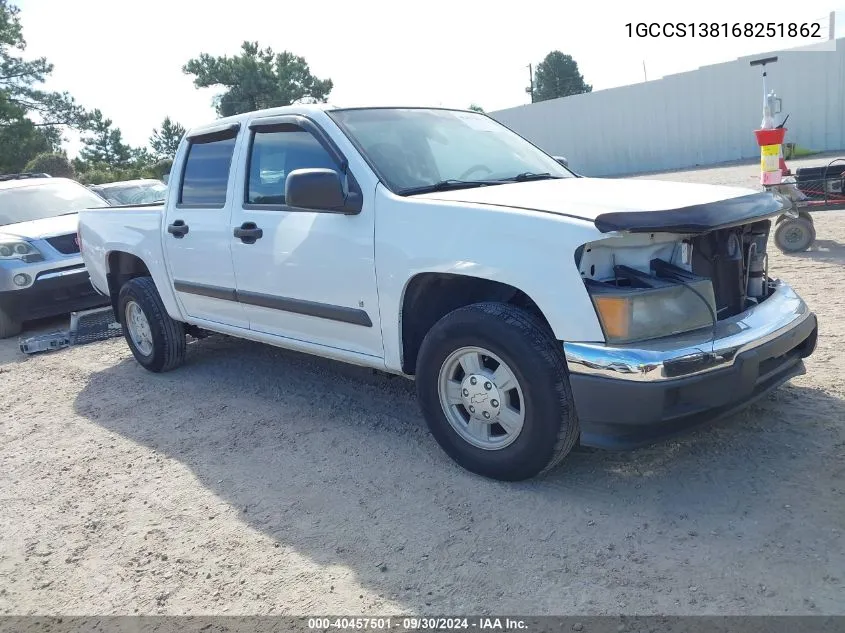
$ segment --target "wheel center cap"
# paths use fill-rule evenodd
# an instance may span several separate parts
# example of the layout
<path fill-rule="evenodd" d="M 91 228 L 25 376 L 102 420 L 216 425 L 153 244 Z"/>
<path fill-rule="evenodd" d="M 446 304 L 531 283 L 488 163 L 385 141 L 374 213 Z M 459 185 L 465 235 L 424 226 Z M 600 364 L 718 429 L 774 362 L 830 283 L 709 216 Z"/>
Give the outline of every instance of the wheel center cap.
<path fill-rule="evenodd" d="M 472 374 L 465 377 L 461 384 L 461 397 L 463 405 L 472 417 L 487 421 L 494 419 L 499 413 L 501 406 L 501 396 L 496 386 L 489 377 L 479 374 Z"/>

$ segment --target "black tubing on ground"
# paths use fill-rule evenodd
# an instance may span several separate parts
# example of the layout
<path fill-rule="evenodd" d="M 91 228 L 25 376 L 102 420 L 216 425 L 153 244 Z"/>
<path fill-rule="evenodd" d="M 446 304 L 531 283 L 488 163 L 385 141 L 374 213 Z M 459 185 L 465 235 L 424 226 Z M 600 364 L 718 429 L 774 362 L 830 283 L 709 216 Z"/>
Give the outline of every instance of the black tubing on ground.
<path fill-rule="evenodd" d="M 138 277 L 130 280 L 121 287 L 118 299 L 118 312 L 126 341 L 139 364 L 152 372 L 165 372 L 176 368 L 184 362 L 186 351 L 186 335 L 183 323 L 172 319 L 168 314 L 151 277 Z M 130 299 L 136 302 L 144 313 L 150 326 L 153 339 L 153 352 L 148 358 L 139 352 L 132 341 L 125 323 L 125 314 L 126 304 Z"/>
<path fill-rule="evenodd" d="M 564 356 L 560 345 L 538 319 L 526 311 L 508 304 L 487 302 L 474 304 L 454 310 L 437 322 L 427 334 L 422 344 L 417 362 L 416 383 L 419 401 L 430 430 L 444 451 L 463 467 L 478 474 L 496 479 L 514 481 L 526 479 L 551 470 L 570 452 L 579 437 L 579 429 Z M 461 438 L 449 423 L 441 406 L 438 391 L 439 371 L 445 359 L 459 347 L 476 346 L 487 349 L 504 360 L 517 376 L 525 399 L 526 413 L 524 428 L 514 443 L 502 449 L 490 451 L 474 447 Z"/>

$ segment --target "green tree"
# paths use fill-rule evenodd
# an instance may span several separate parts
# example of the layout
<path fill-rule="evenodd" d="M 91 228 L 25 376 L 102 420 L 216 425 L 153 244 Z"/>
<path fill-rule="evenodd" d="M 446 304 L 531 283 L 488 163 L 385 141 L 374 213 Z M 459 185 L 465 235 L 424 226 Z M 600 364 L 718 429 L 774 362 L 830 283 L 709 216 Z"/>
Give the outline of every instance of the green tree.
<path fill-rule="evenodd" d="M 28 162 L 38 154 L 54 152 L 59 148 L 61 139 L 57 129 L 45 128 L 40 128 L 27 119 L 23 119 L 0 126 L 0 173 L 18 173 L 24 171 Z"/>
<path fill-rule="evenodd" d="M 537 67 L 534 79 L 534 88 L 533 101 L 537 102 L 577 94 L 588 93 L 592 91 L 592 86 L 586 83 L 578 68 L 577 62 L 570 56 L 558 51 L 554 51 L 549 53 Z"/>
<path fill-rule="evenodd" d="M 44 91 L 40 87 L 53 70 L 53 66 L 44 58 L 24 59 L 23 54 L 26 48 L 19 16 L 19 8 L 6 0 L 0 0 L 0 172 L 20 172 L 37 154 L 56 151 L 60 147 L 62 126 L 83 127 L 87 120 L 86 112 L 66 93 Z"/>
<path fill-rule="evenodd" d="M 172 159 L 162 159 L 150 167 L 150 170 L 152 177 L 163 180 L 169 175 L 172 169 L 173 161 Z"/>
<path fill-rule="evenodd" d="M 79 172 L 78 178 L 79 182 L 86 185 L 93 184 L 102 184 L 119 180 L 114 173 L 102 168 L 98 167 L 96 168 L 92 168 L 82 172 Z M 90 164 L 85 166 L 90 168 Z"/>
<path fill-rule="evenodd" d="M 84 109 L 80 107 L 68 93 L 43 91 L 39 87 L 53 71 L 53 66 L 44 57 L 26 60 L 21 55 L 26 48 L 19 16 L 19 8 L 5 0 L 0 0 L 0 126 L 5 127 L 17 123 L 26 118 L 30 119 L 35 127 L 84 126 L 87 117 Z"/>
<path fill-rule="evenodd" d="M 333 87 L 331 79 L 321 80 L 312 75 L 304 58 L 296 56 L 286 50 L 276 54 L 271 48 L 260 49 L 258 43 L 245 41 L 241 47 L 241 55 L 214 57 L 206 53 L 188 61 L 183 68 L 184 74 L 194 75 L 194 85 L 198 88 L 221 86 L 226 90 L 214 98 L 214 105 L 219 116 L 223 117 L 256 110 L 302 102 L 325 102 Z"/>
<path fill-rule="evenodd" d="M 173 122 L 168 116 L 163 121 L 160 129 L 154 129 L 149 141 L 153 154 L 157 160 L 172 159 L 175 155 L 180 142 L 186 131 L 181 124 Z"/>
<path fill-rule="evenodd" d="M 43 153 L 38 155 L 27 164 L 25 168 L 26 172 L 46 173 L 55 177 L 76 178 L 76 171 L 65 153 Z"/>
<path fill-rule="evenodd" d="M 103 117 L 102 112 L 96 108 L 90 115 L 89 132 L 81 138 L 84 146 L 80 152 L 80 159 L 92 165 L 101 165 L 111 169 L 127 167 L 133 163 L 133 149 L 123 142 L 121 130 L 113 128 L 112 120 Z"/>
<path fill-rule="evenodd" d="M 141 147 L 139 148 L 130 148 L 130 161 L 132 168 L 142 170 L 153 164 L 156 160 L 154 155 L 145 147 Z"/>
<path fill-rule="evenodd" d="M 470 105 L 468 109 L 475 112 L 484 113 L 484 109 L 480 106 L 474 103 Z"/>

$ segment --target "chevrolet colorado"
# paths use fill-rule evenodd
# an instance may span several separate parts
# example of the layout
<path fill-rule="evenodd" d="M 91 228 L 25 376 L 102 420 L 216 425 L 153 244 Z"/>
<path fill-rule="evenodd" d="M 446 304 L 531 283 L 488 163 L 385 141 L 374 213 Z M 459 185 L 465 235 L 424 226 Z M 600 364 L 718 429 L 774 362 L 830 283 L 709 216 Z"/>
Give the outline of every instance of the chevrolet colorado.
<path fill-rule="evenodd" d="M 816 316 L 786 283 L 770 276 L 766 247 L 772 221 L 788 204 L 774 193 L 715 186 L 581 177 L 512 131 L 482 113 L 432 108 L 336 108 L 325 105 L 298 105 L 243 114 L 190 130 L 178 149 L 163 205 L 82 211 L 79 226 L 83 257 L 95 287 L 110 299 L 136 361 L 153 372 L 173 369 L 185 360 L 186 333 L 218 332 L 413 377 L 427 425 L 445 452 L 468 470 L 505 481 L 529 478 L 553 467 L 577 444 L 613 448 L 634 447 L 736 409 L 804 371 L 803 359 L 815 350 Z"/>

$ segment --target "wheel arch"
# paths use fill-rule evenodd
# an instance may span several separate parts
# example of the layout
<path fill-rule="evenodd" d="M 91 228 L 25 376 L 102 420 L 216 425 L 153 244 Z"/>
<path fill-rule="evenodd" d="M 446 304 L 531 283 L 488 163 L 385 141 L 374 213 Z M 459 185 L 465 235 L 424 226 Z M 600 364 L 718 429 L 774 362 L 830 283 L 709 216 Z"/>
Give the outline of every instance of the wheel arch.
<path fill-rule="evenodd" d="M 401 367 L 404 374 L 415 375 L 418 354 L 423 340 L 432 327 L 445 315 L 459 308 L 476 303 L 492 301 L 513 305 L 521 308 L 534 315 L 549 331 L 553 332 L 548 320 L 534 300 L 521 289 L 506 283 L 477 276 L 440 272 L 421 272 L 412 276 L 405 285 L 400 305 L 400 321 Z"/>
<path fill-rule="evenodd" d="M 121 288 L 125 283 L 133 278 L 147 276 L 152 279 L 164 305 L 169 315 L 176 320 L 185 321 L 175 295 L 167 272 L 163 267 L 163 263 L 153 255 L 151 259 L 132 252 L 128 249 L 118 247 L 106 253 L 105 266 L 106 282 L 115 318 L 119 320 L 117 305 L 118 296 Z"/>

